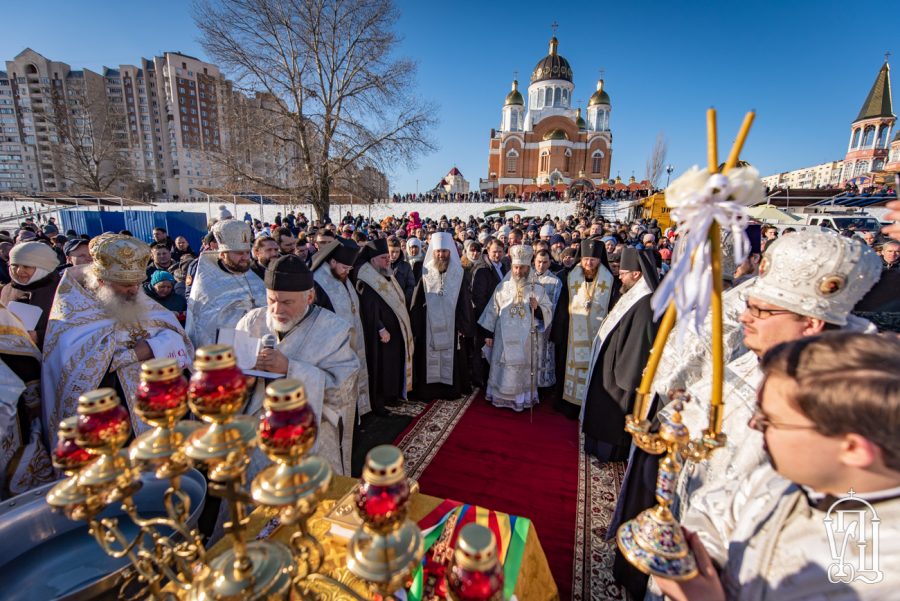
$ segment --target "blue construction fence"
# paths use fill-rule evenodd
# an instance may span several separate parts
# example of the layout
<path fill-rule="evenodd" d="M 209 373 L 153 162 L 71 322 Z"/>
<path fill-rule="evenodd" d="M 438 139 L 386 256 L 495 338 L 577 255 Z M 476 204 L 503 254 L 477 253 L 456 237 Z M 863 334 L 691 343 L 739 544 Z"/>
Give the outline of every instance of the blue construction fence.
<path fill-rule="evenodd" d="M 199 251 L 203 237 L 207 231 L 208 217 L 206 213 L 196 212 L 137 210 L 107 211 L 91 211 L 71 209 L 60 210 L 61 233 L 73 229 L 79 234 L 86 234 L 93 237 L 106 232 L 118 232 L 127 229 L 137 238 L 149 243 L 153 240 L 152 233 L 155 227 L 163 227 L 173 240 L 178 236 L 184 236 L 195 251 Z"/>

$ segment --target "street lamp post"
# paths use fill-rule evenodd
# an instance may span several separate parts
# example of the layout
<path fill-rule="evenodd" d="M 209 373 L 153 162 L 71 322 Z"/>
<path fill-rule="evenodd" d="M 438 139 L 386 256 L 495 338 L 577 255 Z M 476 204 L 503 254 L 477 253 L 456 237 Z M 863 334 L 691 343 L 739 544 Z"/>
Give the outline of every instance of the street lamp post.
<path fill-rule="evenodd" d="M 668 164 L 665 170 L 667 175 L 666 187 L 668 188 L 671 174 L 674 172 L 674 166 L 670 164 Z"/>

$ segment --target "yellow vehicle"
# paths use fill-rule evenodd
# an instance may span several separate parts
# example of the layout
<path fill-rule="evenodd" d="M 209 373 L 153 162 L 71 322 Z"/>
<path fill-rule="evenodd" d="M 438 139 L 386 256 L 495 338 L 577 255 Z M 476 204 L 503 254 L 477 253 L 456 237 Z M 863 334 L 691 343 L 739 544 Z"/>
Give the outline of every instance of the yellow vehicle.
<path fill-rule="evenodd" d="M 641 209 L 641 218 L 650 219 L 656 219 L 659 227 L 663 230 L 673 225 L 670 214 L 670 209 L 666 204 L 664 192 L 658 192 L 641 201 L 640 205 Z"/>

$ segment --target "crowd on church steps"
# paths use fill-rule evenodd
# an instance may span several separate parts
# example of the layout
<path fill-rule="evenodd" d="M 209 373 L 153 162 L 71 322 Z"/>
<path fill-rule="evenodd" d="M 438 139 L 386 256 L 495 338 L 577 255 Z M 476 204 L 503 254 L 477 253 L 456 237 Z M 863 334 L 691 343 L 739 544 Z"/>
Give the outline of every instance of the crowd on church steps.
<path fill-rule="evenodd" d="M 0 492 L 4 499 L 61 477 L 49 464 L 62 420 L 76 411 L 79 395 L 101 387 L 113 388 L 130 410 L 144 360 L 168 357 L 188 373 L 196 348 L 218 342 L 251 341 L 256 353 L 237 357 L 242 368 L 257 374 L 243 412 L 259 415 L 267 383 L 284 376 L 301 381 L 319 424 L 316 451 L 340 474 L 351 476 L 354 446 L 392 442 L 372 432 L 412 402 L 451 402 L 478 389 L 498 411 L 525 411 L 543 402 L 580 424 L 585 451 L 601 462 L 628 462 L 609 533 L 653 504 L 658 458 L 636 449 L 624 429 L 659 323 L 650 302 L 678 252 L 680 232 L 651 220 L 609 221 L 586 212 L 565 218 L 452 216 L 422 220 L 416 212 L 374 221 L 347 213 L 338 223 L 291 212 L 271 223 L 235 219 L 223 205 L 198 247 L 157 227 L 147 242 L 126 231 L 89 236 L 25 217 L 18 229 L 0 232 Z M 690 533 L 688 539 L 700 564 L 700 576 L 685 583 L 646 577 L 617 555 L 614 576 L 634 598 L 711 599 L 891 599 L 900 582 L 900 279 L 900 225 L 879 232 L 785 231 L 751 224 L 749 257 L 736 265 L 730 233 L 723 238 L 725 371 L 723 431 L 728 442 L 705 461 L 687 461 L 675 485 L 674 513 Z M 671 390 L 690 394 L 682 419 L 696 435 L 707 425 L 712 385 L 710 322 L 696 329 L 678 326 L 661 355 L 649 417 L 654 422 L 672 412 Z M 824 503 L 852 489 L 856 499 L 876 509 L 881 522 L 879 578 L 832 582 Z M 249 478 L 265 466 L 265 456 L 253 455 Z M 900 219 L 900 203 L 891 203 L 890 219 Z M 135 435 L 148 426 L 134 418 Z"/>

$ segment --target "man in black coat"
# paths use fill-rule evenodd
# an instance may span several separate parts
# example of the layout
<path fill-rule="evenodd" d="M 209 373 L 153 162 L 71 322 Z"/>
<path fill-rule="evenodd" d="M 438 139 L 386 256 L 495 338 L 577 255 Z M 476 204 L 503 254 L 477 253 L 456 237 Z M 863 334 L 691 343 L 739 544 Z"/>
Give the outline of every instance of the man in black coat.
<path fill-rule="evenodd" d="M 386 414 L 385 406 L 395 406 L 408 397 L 406 392 L 412 389 L 412 363 L 413 345 L 412 330 L 403 291 L 396 281 L 391 270 L 387 242 L 384 238 L 371 241 L 366 245 L 357 264 L 358 268 L 356 287 L 360 297 L 360 310 L 366 349 L 366 359 L 369 373 L 370 395 L 373 411 L 377 414 Z"/>
<path fill-rule="evenodd" d="M 417 281 L 413 274 L 412 266 L 404 259 L 401 243 L 397 238 L 393 236 L 387 239 L 388 248 L 390 259 L 390 265 L 397 282 L 403 290 L 407 306 L 409 308 L 412 298 L 413 292 L 416 286 Z"/>
<path fill-rule="evenodd" d="M 472 315 L 473 321 L 477 323 L 491 299 L 496 288 L 509 270 L 509 266 L 503 261 L 504 255 L 504 246 L 502 242 L 495 239 L 487 243 L 485 255 L 475 264 L 472 270 L 472 288 L 471 293 L 473 310 Z M 479 326 L 476 326 L 474 355 L 472 359 L 473 385 L 483 388 L 487 382 L 488 370 L 488 365 L 481 355 L 481 350 L 489 333 Z"/>

